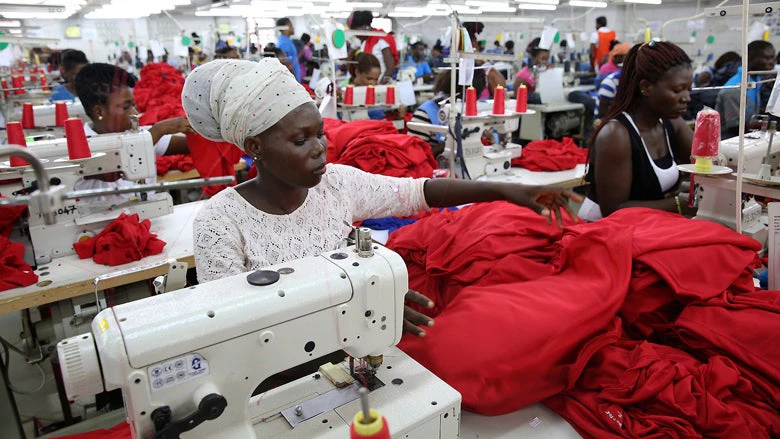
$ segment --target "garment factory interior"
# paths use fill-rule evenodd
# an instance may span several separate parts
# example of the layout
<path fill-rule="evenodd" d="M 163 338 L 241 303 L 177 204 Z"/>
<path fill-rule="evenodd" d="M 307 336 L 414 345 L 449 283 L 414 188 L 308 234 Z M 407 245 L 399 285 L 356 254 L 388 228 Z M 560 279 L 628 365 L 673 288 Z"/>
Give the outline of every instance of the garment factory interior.
<path fill-rule="evenodd" d="M 780 2 L 691 0 L 0 0 L 0 438 L 462 438 L 778 438 L 780 431 L 780 139 L 775 140 L 780 111 Z"/>

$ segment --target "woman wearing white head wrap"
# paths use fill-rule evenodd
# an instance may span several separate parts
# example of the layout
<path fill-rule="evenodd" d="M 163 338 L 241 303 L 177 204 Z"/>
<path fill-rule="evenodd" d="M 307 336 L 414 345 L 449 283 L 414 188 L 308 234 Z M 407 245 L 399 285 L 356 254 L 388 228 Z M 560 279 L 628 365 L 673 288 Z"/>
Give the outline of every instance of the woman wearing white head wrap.
<path fill-rule="evenodd" d="M 320 114 L 309 96 L 285 67 L 273 58 L 265 58 L 258 63 L 247 61 L 213 61 L 194 70 L 186 80 L 183 92 L 184 107 L 193 129 L 209 139 L 234 143 L 255 159 L 258 172 L 257 178 L 220 192 L 200 211 L 194 223 L 196 268 L 201 282 L 236 274 L 336 249 L 341 246 L 351 230 L 348 224 L 366 219 L 390 216 L 408 216 L 433 206 L 451 206 L 482 201 L 505 200 L 529 207 L 551 219 L 553 209 L 560 221 L 562 208 L 575 217 L 568 207 L 568 198 L 578 199 L 576 195 L 559 191 L 545 191 L 513 184 L 480 182 L 445 179 L 436 180 L 395 178 L 370 174 L 355 168 L 325 162 L 327 147 Z M 415 313 L 409 315 L 404 328 L 420 335 L 425 333 L 416 325 L 433 323 L 428 317 Z M 408 297 L 425 306 L 434 306 L 427 298 L 415 293 Z"/>

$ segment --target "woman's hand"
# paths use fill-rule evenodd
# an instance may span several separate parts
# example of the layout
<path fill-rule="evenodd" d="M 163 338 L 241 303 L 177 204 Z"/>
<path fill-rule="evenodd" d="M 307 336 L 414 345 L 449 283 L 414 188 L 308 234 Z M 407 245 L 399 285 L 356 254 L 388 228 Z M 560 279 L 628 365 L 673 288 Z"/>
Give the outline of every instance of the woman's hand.
<path fill-rule="evenodd" d="M 166 134 L 189 133 L 195 133 L 191 126 L 188 120 L 184 117 L 176 117 L 174 118 L 168 119 L 158 122 L 154 127 L 160 126 L 161 131 L 162 131 Z"/>
<path fill-rule="evenodd" d="M 414 310 L 407 305 L 405 305 L 404 312 L 403 333 L 410 333 L 420 337 L 425 337 L 426 333 L 420 326 L 432 327 L 434 324 L 434 320 L 428 316 Z M 428 308 L 433 308 L 434 304 L 432 301 L 425 296 L 410 289 L 405 296 L 405 300 L 422 306 Z"/>
<path fill-rule="evenodd" d="M 505 199 L 508 201 L 518 205 L 528 207 L 547 218 L 548 223 L 552 223 L 552 217 L 554 212 L 558 227 L 562 228 L 562 212 L 565 211 L 570 218 L 575 222 L 579 221 L 578 217 L 573 212 L 569 204 L 570 200 L 581 203 L 584 200 L 583 197 L 573 192 L 544 186 L 533 186 L 511 185 L 515 187 L 506 186 L 508 189 L 504 191 Z"/>

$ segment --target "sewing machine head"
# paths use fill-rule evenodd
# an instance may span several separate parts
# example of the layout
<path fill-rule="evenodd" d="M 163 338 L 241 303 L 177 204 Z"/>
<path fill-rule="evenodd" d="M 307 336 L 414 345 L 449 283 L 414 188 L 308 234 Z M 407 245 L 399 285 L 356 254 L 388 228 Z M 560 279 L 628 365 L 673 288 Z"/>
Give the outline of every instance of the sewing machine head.
<path fill-rule="evenodd" d="M 743 148 L 743 172 L 752 173 L 758 173 L 761 165 L 764 161 L 770 136 L 765 129 L 746 133 Z M 721 164 L 730 167 L 736 171 L 737 167 L 739 144 L 739 136 L 722 140 L 719 146 L 719 154 L 721 157 Z M 780 169 L 780 139 L 776 134 L 773 141 L 770 159 L 770 163 L 773 171 Z"/>
<path fill-rule="evenodd" d="M 407 273 L 403 260 L 395 252 L 369 243 L 371 256 L 350 247 L 222 279 L 106 309 L 95 317 L 90 333 L 63 340 L 57 347 L 61 362 L 66 390 L 70 399 L 84 398 L 103 391 L 121 388 L 134 438 L 167 437 L 186 432 L 182 437 L 243 439 L 256 437 L 250 414 L 265 410 L 276 410 L 277 416 L 284 409 L 259 398 L 249 404 L 253 389 L 268 376 L 341 349 L 354 358 L 372 357 L 373 364 L 381 363 L 381 355 L 400 340 L 403 321 L 403 300 L 408 288 Z"/>

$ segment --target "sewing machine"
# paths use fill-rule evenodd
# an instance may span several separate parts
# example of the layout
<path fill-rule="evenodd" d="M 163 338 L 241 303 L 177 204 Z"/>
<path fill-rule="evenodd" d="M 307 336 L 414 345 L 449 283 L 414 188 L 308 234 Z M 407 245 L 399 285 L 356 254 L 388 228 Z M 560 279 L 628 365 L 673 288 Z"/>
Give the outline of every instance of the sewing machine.
<path fill-rule="evenodd" d="M 44 223 L 41 207 L 31 204 L 27 223 L 36 265 L 47 263 L 54 258 L 75 253 L 72 244 L 81 238 L 95 235 L 123 212 L 129 215 L 138 213 L 140 220 L 157 217 L 171 213 L 174 206 L 169 193 L 150 194 L 140 193 L 130 196 L 109 195 L 89 200 L 67 199 L 56 211 L 58 218 L 56 224 L 48 225 Z M 137 181 L 156 177 L 155 155 L 151 135 L 147 130 L 95 136 L 88 139 L 93 158 L 73 161 L 68 160 L 67 143 L 65 138 L 31 143 L 27 148 L 43 161 L 42 165 L 46 171 L 52 185 L 63 185 L 66 191 L 72 191 L 84 182 L 83 177 L 117 171 L 121 171 L 125 180 Z M 0 166 L 0 183 L 21 178 L 21 188 L 31 188 L 39 186 L 32 168 L 11 168 Z M 6 187 L 3 191 L 8 192 L 7 188 L 21 189 L 18 184 Z"/>
<path fill-rule="evenodd" d="M 736 195 L 734 188 L 714 183 L 719 179 L 701 178 L 694 178 L 695 182 L 699 184 L 698 197 L 698 209 L 696 218 L 717 222 L 731 228 L 736 229 L 735 209 Z M 769 139 L 769 133 L 765 131 L 756 131 L 745 134 L 743 153 L 743 172 L 757 174 L 765 158 Z M 762 243 L 767 241 L 767 228 L 760 204 L 752 200 L 743 204 L 742 231 Z M 737 167 L 739 137 L 734 137 L 729 139 L 722 140 L 719 146 L 719 163 L 729 167 L 736 171 Z M 776 134 L 772 147 L 770 161 L 772 172 L 776 174 L 780 168 L 780 142 Z"/>
<path fill-rule="evenodd" d="M 188 438 L 245 439 L 258 437 L 349 438 L 349 424 L 359 408 L 358 383 L 347 383 L 354 377 L 371 391 L 371 405 L 386 417 L 394 438 L 457 438 L 460 431 L 460 394 L 393 346 L 400 340 L 403 322 L 404 297 L 409 287 L 404 261 L 395 253 L 371 242 L 369 230 L 359 230 L 357 245 L 214 281 L 106 309 L 96 315 L 91 332 L 61 341 L 57 346 L 68 398 L 76 401 L 104 390 L 122 389 L 128 422 L 135 438 Z M 322 366 L 320 371 L 254 396 L 255 386 L 276 373 L 342 349 L 351 359 L 336 366 Z"/>

